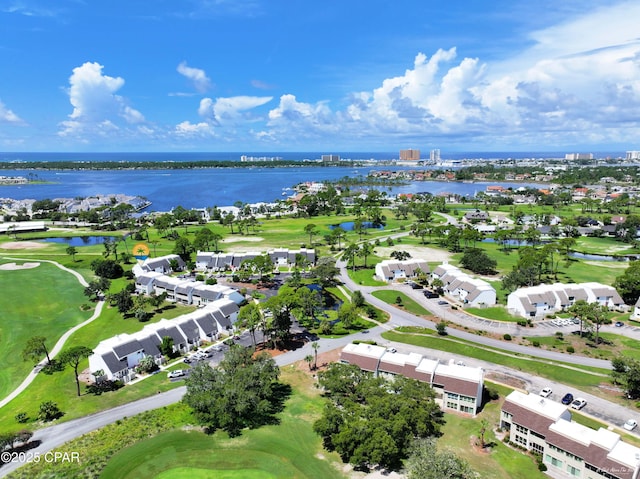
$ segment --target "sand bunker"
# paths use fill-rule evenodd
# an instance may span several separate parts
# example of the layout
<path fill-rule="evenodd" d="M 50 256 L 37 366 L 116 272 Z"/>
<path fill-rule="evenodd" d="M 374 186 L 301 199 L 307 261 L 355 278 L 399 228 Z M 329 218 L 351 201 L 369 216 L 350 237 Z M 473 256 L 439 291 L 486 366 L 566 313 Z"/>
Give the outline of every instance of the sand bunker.
<path fill-rule="evenodd" d="M 14 270 L 31 269 L 39 266 L 41 264 L 36 262 L 32 263 L 28 262 L 19 265 L 15 263 L 12 263 L 0 264 L 0 270 Z"/>
<path fill-rule="evenodd" d="M 383 258 L 388 257 L 394 251 L 405 251 L 410 254 L 412 258 L 423 259 L 429 262 L 442 262 L 447 261 L 451 258 L 452 254 L 446 251 L 426 246 L 422 246 L 406 245 L 398 242 L 394 247 L 382 246 L 375 246 L 376 255 Z"/>
<path fill-rule="evenodd" d="M 0 248 L 12 250 L 27 249 L 35 249 L 46 248 L 47 245 L 43 243 L 30 241 L 20 241 L 18 242 L 9 242 L 0 244 Z"/>
<path fill-rule="evenodd" d="M 264 238 L 255 236 L 236 236 L 232 237 L 226 238 L 222 240 L 222 243 L 227 243 L 242 242 L 246 241 L 247 242 L 260 242 L 264 240 Z"/>

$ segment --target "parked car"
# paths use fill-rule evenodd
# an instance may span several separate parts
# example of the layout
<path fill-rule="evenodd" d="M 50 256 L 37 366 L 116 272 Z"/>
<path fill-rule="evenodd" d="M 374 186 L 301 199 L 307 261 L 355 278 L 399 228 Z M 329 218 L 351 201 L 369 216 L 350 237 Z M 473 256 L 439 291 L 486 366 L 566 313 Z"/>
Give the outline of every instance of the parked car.
<path fill-rule="evenodd" d="M 571 404 L 571 406 L 573 409 L 580 410 L 587 404 L 587 401 L 585 399 L 581 398 L 576 398 Z"/>
<path fill-rule="evenodd" d="M 429 299 L 437 298 L 439 297 L 437 293 L 425 289 L 423 292 L 424 296 Z"/>
<path fill-rule="evenodd" d="M 395 348 L 390 348 L 386 350 L 391 353 L 396 353 L 397 351 L 397 349 Z"/>
<path fill-rule="evenodd" d="M 168 374 L 168 377 L 169 379 L 174 378 L 178 378 L 186 375 L 185 371 L 180 369 L 172 371 L 171 370 Z"/>
<path fill-rule="evenodd" d="M 552 393 L 552 389 L 550 387 L 546 387 L 542 389 L 539 394 L 541 397 L 545 398 L 549 397 Z"/>
<path fill-rule="evenodd" d="M 189 357 L 185 357 L 183 360 L 184 363 L 189 364 L 193 362 L 195 358 L 192 356 L 187 356 Z"/>
<path fill-rule="evenodd" d="M 620 321 L 616 321 L 618 322 L 615 322 L 615 327 L 623 327 L 624 325 L 624 323 Z"/>
<path fill-rule="evenodd" d="M 571 404 L 573 402 L 574 398 L 572 394 L 570 393 L 566 393 L 561 400 L 562 404 L 567 405 Z"/>
<path fill-rule="evenodd" d="M 623 428 L 630 431 L 634 429 L 637 425 L 637 421 L 633 419 L 629 419 L 624 423 Z"/>
<path fill-rule="evenodd" d="M 446 305 L 450 304 L 448 302 L 444 300 L 441 300 L 436 304 L 441 305 Z"/>

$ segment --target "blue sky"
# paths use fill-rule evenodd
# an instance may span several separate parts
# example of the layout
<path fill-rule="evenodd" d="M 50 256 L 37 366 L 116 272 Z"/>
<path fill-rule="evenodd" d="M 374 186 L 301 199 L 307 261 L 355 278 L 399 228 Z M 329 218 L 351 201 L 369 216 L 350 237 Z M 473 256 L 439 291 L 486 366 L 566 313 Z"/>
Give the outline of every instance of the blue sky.
<path fill-rule="evenodd" d="M 605 0 L 498 0 L 402 1 L 370 0 L 179 0 L 1 0 L 0 9 L 0 151 L 16 151 L 380 151 L 391 152 L 403 148 L 450 151 L 621 151 L 640 148 L 640 2 Z"/>

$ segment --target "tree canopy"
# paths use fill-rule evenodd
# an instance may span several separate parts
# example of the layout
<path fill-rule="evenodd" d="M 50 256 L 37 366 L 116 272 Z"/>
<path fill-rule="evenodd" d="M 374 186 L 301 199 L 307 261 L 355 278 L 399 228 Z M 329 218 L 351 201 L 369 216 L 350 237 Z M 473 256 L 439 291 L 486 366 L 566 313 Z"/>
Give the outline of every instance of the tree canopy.
<path fill-rule="evenodd" d="M 275 414 L 281 410 L 284 397 L 287 393 L 287 387 L 278 382 L 279 369 L 274 360 L 264 352 L 252 357 L 253 349 L 234 346 L 228 352 L 215 370 L 206 362 L 200 362 L 193 369 L 186 381 L 187 391 L 183 401 L 191 407 L 197 420 L 212 432 L 218 429 L 224 430 L 232 437 L 240 435 L 243 428 L 253 428 L 276 422 Z"/>
<path fill-rule="evenodd" d="M 434 401 L 434 394 L 429 384 L 401 376 L 389 381 L 362 371 L 357 366 L 335 363 L 319 374 L 319 382 L 329 400 L 320 419 L 314 423 L 314 430 L 322 436 L 324 445 L 330 451 L 336 450 L 343 460 L 361 468 L 367 468 L 375 465 L 396 470 L 400 468 L 403 460 L 407 458 L 413 441 L 419 438 L 426 438 L 439 435 L 442 422 L 442 413 Z"/>

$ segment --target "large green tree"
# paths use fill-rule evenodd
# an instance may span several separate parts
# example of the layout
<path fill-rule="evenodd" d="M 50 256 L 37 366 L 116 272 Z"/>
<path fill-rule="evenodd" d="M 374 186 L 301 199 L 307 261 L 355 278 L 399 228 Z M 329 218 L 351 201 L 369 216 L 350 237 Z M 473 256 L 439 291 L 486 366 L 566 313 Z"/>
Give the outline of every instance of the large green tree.
<path fill-rule="evenodd" d="M 640 261 L 632 261 L 622 275 L 617 277 L 614 282 L 613 285 L 624 300 L 626 304 L 633 305 L 635 304 L 640 296 Z"/>
<path fill-rule="evenodd" d="M 320 419 L 314 423 L 314 430 L 322 436 L 325 447 L 331 451 L 336 450 L 343 460 L 361 468 L 367 468 L 376 465 L 395 470 L 400 469 L 403 460 L 407 458 L 413 441 L 419 438 L 426 438 L 439 435 L 442 422 L 442 413 L 434 401 L 434 393 L 429 384 L 401 376 L 389 381 L 362 371 L 355 365 L 333 363 L 327 370 L 319 373 L 319 382 L 329 400 Z"/>
<path fill-rule="evenodd" d="M 64 366 L 68 365 L 73 368 L 77 387 L 77 395 L 81 396 L 78 368 L 81 361 L 89 357 L 93 352 L 90 348 L 83 346 L 75 346 L 61 351 L 58 359 Z"/>
<path fill-rule="evenodd" d="M 487 255 L 485 251 L 479 248 L 467 248 L 464 253 L 461 259 L 461 265 L 475 273 L 480 274 L 494 274 L 497 266 L 497 261 Z"/>
<path fill-rule="evenodd" d="M 274 416 L 282 407 L 282 398 L 283 386 L 278 382 L 279 370 L 273 358 L 264 353 L 253 356 L 253 349 L 234 346 L 227 353 L 217 368 L 213 368 L 206 362 L 202 362 L 195 366 L 186 381 L 187 391 L 183 399 L 193 410 L 198 421 L 212 432 L 218 429 L 224 430 L 232 437 L 240 435 L 243 428 L 253 428 L 273 422 Z"/>
<path fill-rule="evenodd" d="M 470 465 L 463 459 L 457 456 L 452 451 L 437 451 L 436 444 L 437 441 L 433 438 L 428 438 L 415 441 L 410 454 L 405 464 L 408 479 L 474 479 L 478 477 L 477 473 L 471 469 Z"/>
<path fill-rule="evenodd" d="M 46 346 L 46 338 L 42 336 L 34 336 L 29 339 L 26 343 L 24 348 L 22 354 L 24 360 L 39 361 L 43 355 L 46 356 L 48 364 L 51 364 L 51 359 L 50 359 L 48 350 Z"/>

